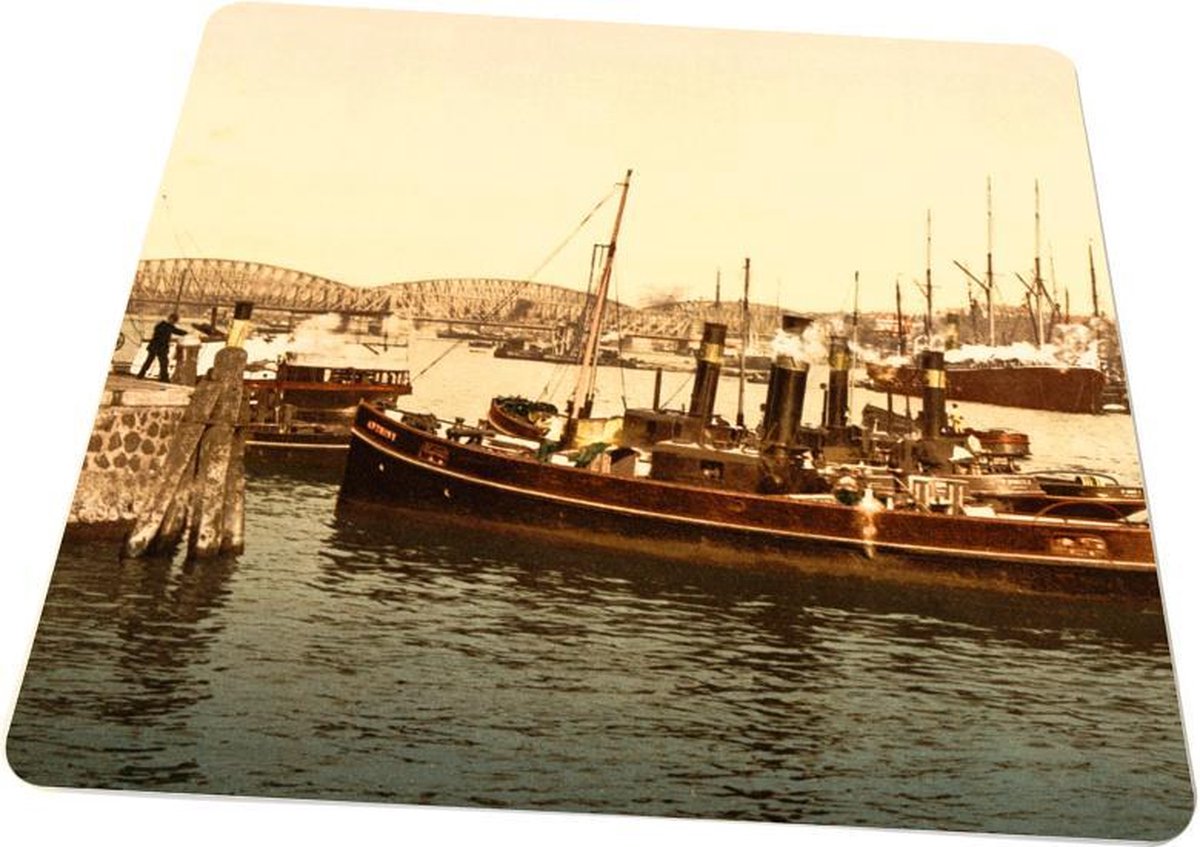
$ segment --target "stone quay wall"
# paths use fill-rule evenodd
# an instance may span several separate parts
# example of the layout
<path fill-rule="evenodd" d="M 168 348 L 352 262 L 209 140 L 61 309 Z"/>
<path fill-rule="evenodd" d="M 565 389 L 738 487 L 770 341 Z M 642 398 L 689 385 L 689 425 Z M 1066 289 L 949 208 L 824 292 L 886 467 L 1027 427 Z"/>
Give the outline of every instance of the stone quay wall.
<path fill-rule="evenodd" d="M 125 376 L 110 377 L 93 427 L 67 523 L 67 534 L 75 536 L 117 536 L 127 531 L 152 497 L 171 439 L 190 401 L 192 390 L 183 386 L 158 384 Z"/>

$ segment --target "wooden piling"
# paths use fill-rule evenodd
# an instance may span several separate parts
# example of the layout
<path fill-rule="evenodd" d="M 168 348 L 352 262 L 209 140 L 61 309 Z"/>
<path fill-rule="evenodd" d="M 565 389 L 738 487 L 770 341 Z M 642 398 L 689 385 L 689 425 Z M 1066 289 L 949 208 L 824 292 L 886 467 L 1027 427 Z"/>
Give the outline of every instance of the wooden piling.
<path fill-rule="evenodd" d="M 226 479 L 225 508 L 219 553 L 234 555 L 240 554 L 244 550 L 245 538 L 245 451 L 249 433 L 246 427 L 242 426 L 235 429 L 231 445 L 229 470 Z M 247 392 L 243 391 L 239 421 L 248 421 L 250 414 L 250 399 Z"/>
<path fill-rule="evenodd" d="M 200 346 L 195 344 L 178 344 L 176 348 L 176 362 L 172 380 L 176 384 L 190 386 L 196 386 L 198 379 L 198 365 Z"/>
<path fill-rule="evenodd" d="M 132 558 L 147 555 L 168 555 L 176 549 L 185 531 L 188 535 L 188 558 L 204 558 L 224 552 L 240 552 L 244 545 L 244 504 L 243 454 L 245 439 L 244 424 L 248 417 L 248 400 L 243 389 L 242 376 L 247 359 L 244 349 L 228 347 L 218 352 L 211 374 L 197 385 L 191 401 L 170 445 L 160 474 L 161 482 L 145 513 L 140 517 L 123 545 L 123 556 Z"/>
<path fill-rule="evenodd" d="M 189 557 L 207 558 L 220 552 L 225 524 L 226 494 L 231 467 L 232 444 L 241 406 L 242 384 L 241 376 L 246 362 L 245 350 L 227 347 L 218 352 L 212 377 L 221 386 L 221 396 L 213 411 L 209 424 L 199 446 L 195 479 L 192 491 L 191 517 L 188 550 Z"/>

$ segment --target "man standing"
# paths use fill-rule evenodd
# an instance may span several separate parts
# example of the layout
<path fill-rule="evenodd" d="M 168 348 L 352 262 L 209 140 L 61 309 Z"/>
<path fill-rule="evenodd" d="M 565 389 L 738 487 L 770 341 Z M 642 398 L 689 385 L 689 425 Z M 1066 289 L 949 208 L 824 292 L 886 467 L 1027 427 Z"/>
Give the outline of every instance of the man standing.
<path fill-rule="evenodd" d="M 138 373 L 138 378 L 144 378 L 152 362 L 157 360 L 159 367 L 159 381 L 164 382 L 169 382 L 168 365 L 168 355 L 172 335 L 186 335 L 186 331 L 179 328 L 175 325 L 180 318 L 177 313 L 171 313 L 168 318 L 157 323 L 147 347 L 147 356 Z"/>

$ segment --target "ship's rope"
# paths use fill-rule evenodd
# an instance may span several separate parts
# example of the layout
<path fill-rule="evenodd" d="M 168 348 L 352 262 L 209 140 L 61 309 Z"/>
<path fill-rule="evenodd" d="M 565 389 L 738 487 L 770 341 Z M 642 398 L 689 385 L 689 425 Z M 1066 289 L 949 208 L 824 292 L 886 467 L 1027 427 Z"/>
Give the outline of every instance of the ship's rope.
<path fill-rule="evenodd" d="M 523 284 L 516 287 L 487 314 L 481 318 L 481 322 L 495 317 L 512 303 L 528 286 L 533 284 L 535 278 L 567 245 L 586 225 L 600 208 L 613 196 L 620 184 L 615 184 L 587 213 L 577 225 L 544 259 L 531 273 L 526 276 Z M 417 373 L 413 379 L 419 378 L 441 362 L 448 354 L 459 346 L 465 339 L 458 339 Z"/>

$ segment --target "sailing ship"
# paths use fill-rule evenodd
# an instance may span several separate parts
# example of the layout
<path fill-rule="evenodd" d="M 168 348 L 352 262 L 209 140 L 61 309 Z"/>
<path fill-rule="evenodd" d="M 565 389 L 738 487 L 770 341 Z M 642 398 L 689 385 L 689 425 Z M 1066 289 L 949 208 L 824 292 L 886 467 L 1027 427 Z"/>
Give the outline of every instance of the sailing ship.
<path fill-rule="evenodd" d="M 708 325 L 698 358 L 689 412 L 629 411 L 620 430 L 593 427 L 595 352 L 601 317 L 596 310 L 584 344 L 583 363 L 561 437 L 536 441 L 498 434 L 484 421 L 478 426 L 417 413 L 359 405 L 339 498 L 343 508 L 354 504 L 465 515 L 491 529 L 527 532 L 561 543 L 599 544 L 649 554 L 736 562 L 781 561 L 793 566 L 908 580 L 937 576 L 1039 590 L 1157 595 L 1157 577 L 1148 522 L 1133 514 L 1114 520 L 999 511 L 969 494 L 970 480 L 951 472 L 957 443 L 945 437 L 945 381 L 937 375 L 941 355 L 927 356 L 925 441 L 903 441 L 916 472 L 864 460 L 880 447 L 845 419 L 842 380 L 838 380 L 819 431 L 801 425 L 808 365 L 782 353 L 772 365 L 762 424 L 755 430 L 713 424 L 713 405 L 722 363 L 723 326 Z M 603 299 L 632 172 L 624 180 L 598 303 Z M 860 456 L 857 464 L 838 463 L 838 453 Z M 636 421 L 664 426 L 629 426 Z"/>
<path fill-rule="evenodd" d="M 1036 364 L 1014 360 L 948 363 L 946 376 L 948 396 L 951 400 L 1058 412 L 1101 414 L 1110 401 L 1105 391 L 1107 381 L 1103 371 L 1097 368 L 1062 364 Z M 915 363 L 892 364 L 866 361 L 867 387 L 881 393 L 920 397 L 922 392 L 922 371 Z"/>
<path fill-rule="evenodd" d="M 988 207 L 988 242 L 985 274 L 982 281 L 960 262 L 954 262 L 985 295 L 989 341 L 984 356 L 947 361 L 947 396 L 952 400 L 1059 412 L 1097 414 L 1114 409 L 1118 401 L 1103 363 L 1089 364 L 1043 355 L 1046 339 L 1043 306 L 1050 297 L 1041 274 L 1040 237 L 1040 193 L 1035 182 L 1035 251 L 1033 281 L 1026 285 L 1028 306 L 1033 327 L 1035 360 L 1017 355 L 1013 349 L 997 348 L 993 304 L 995 284 L 993 266 L 992 235 L 991 184 L 989 178 L 987 187 Z M 912 359 L 905 360 L 904 343 L 901 339 L 899 361 L 866 362 L 867 388 L 883 393 L 919 397 L 922 393 L 922 370 Z M 932 336 L 932 291 L 927 235 L 926 302 L 926 337 Z M 1094 311 L 1098 314 L 1094 264 L 1089 250 Z M 897 286 L 898 335 L 903 333 L 903 319 L 899 306 L 899 290 Z"/>

